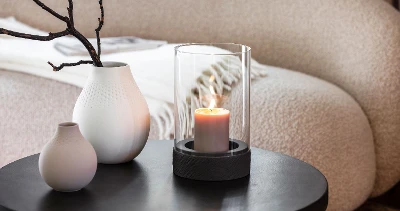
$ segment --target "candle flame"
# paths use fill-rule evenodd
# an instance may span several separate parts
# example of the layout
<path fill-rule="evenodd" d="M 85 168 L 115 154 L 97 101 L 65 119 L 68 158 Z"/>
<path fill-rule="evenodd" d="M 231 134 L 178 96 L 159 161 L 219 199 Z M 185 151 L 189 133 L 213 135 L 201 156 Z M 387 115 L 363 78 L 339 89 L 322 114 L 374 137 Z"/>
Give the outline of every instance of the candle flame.
<path fill-rule="evenodd" d="M 213 108 L 217 105 L 216 104 L 215 99 L 212 99 L 210 102 L 210 104 L 208 108 L 212 109 Z"/>
<path fill-rule="evenodd" d="M 216 101 L 215 99 L 211 99 L 210 104 L 208 108 L 210 108 L 211 109 L 216 107 Z M 213 98 L 215 94 L 216 96 L 216 93 L 214 88 L 211 84 L 209 87 L 210 92 L 213 96 Z M 209 82 L 212 83 L 215 79 L 214 75 L 211 75 L 209 79 Z"/>
<path fill-rule="evenodd" d="M 216 102 L 215 99 L 211 99 L 210 104 L 208 108 L 214 108 L 216 106 Z M 209 88 L 212 95 L 216 95 L 214 88 L 211 84 L 209 87 Z"/>

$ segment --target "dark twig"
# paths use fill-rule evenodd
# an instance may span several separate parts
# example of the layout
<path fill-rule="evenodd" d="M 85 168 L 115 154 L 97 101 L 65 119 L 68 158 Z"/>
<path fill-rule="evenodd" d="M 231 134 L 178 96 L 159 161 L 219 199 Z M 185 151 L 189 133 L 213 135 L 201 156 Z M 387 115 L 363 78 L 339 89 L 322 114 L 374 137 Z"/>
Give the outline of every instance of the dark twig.
<path fill-rule="evenodd" d="M 70 66 L 77 66 L 83 64 L 93 64 L 93 61 L 87 60 L 81 60 L 75 63 L 62 63 L 61 65 L 57 66 L 56 67 L 53 63 L 49 62 L 47 63 L 53 67 L 53 71 L 58 71 L 62 69 L 63 67 Z"/>
<path fill-rule="evenodd" d="M 68 0 L 69 4 L 68 11 L 69 16 L 69 20 L 67 21 L 68 29 L 70 32 L 70 34 L 77 38 L 85 47 L 88 50 L 89 54 L 93 61 L 93 64 L 96 66 L 101 67 L 103 66 L 100 60 L 100 56 L 97 54 L 95 49 L 92 44 L 88 41 L 86 37 L 83 36 L 80 32 L 76 30 L 74 26 L 73 7 L 73 0 Z"/>
<path fill-rule="evenodd" d="M 33 0 L 35 3 L 48 12 L 59 19 L 65 22 L 68 22 L 68 17 L 63 16 L 59 14 L 50 8 L 48 7 L 39 0 Z"/>
<path fill-rule="evenodd" d="M 69 7 L 67 8 L 69 17 L 69 21 L 71 25 L 71 27 L 74 27 L 74 23 L 73 10 L 73 1 L 71 0 L 69 0 Z"/>
<path fill-rule="evenodd" d="M 82 42 L 82 43 L 88 51 L 93 61 L 93 64 L 98 67 L 102 67 L 103 66 L 97 53 L 96 52 L 96 51 L 92 44 L 78 31 L 74 29 L 71 31 L 71 35 L 72 35 L 78 39 L 78 40 Z"/>
<path fill-rule="evenodd" d="M 101 13 L 101 18 L 98 18 L 99 25 L 98 26 L 95 31 L 96 32 L 97 42 L 98 49 L 97 53 L 100 59 L 101 52 L 101 48 L 100 35 L 100 30 L 101 30 L 104 23 L 104 10 L 102 2 L 102 0 L 99 0 L 100 9 Z"/>
<path fill-rule="evenodd" d="M 59 14 L 44 4 L 39 0 L 32 0 L 39 6 L 54 16 L 63 21 L 67 24 L 67 29 L 63 31 L 54 33 L 50 33 L 46 36 L 34 35 L 17 32 L 0 28 L 0 34 L 4 34 L 12 36 L 17 37 L 34 40 L 45 41 L 53 40 L 53 39 L 68 35 L 71 35 L 77 38 L 85 47 L 88 51 L 92 61 L 86 61 L 82 60 L 76 63 L 64 63 L 59 66 L 55 66 L 51 62 L 47 62 L 52 66 L 54 71 L 58 71 L 67 66 L 76 66 L 82 64 L 92 64 L 98 67 L 103 67 L 102 63 L 100 59 L 100 55 L 101 51 L 100 46 L 100 38 L 99 33 L 104 23 L 104 11 L 102 3 L 102 0 L 99 0 L 100 7 L 101 13 L 101 18 L 99 18 L 99 25 L 96 29 L 97 42 L 98 46 L 98 54 L 92 44 L 88 40 L 87 38 L 82 35 L 79 31 L 75 29 L 74 25 L 73 6 L 73 0 L 68 0 L 69 4 L 68 11 L 68 16 L 70 17 L 63 16 Z"/>
<path fill-rule="evenodd" d="M 1 28 L 0 29 L 0 34 L 4 34 L 16 37 L 28 39 L 42 41 L 48 41 L 52 40 L 56 38 L 62 37 L 70 34 L 68 30 L 67 29 L 63 31 L 55 33 L 49 33 L 49 35 L 45 36 L 38 35 L 34 35 L 17 32 Z"/>

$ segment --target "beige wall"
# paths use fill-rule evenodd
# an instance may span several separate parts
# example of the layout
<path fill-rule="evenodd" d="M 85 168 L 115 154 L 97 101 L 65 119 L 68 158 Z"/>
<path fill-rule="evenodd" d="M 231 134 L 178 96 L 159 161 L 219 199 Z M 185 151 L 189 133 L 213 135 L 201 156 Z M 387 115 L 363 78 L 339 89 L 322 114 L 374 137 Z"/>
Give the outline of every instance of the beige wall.
<path fill-rule="evenodd" d="M 176 0 L 160 1 L 106 0 L 104 3 L 106 14 L 105 24 L 102 31 L 102 36 L 110 36 L 133 35 L 143 36 L 147 38 L 164 38 L 173 41 L 179 41 L 172 34 L 174 29 L 179 30 L 183 27 L 192 27 L 197 28 L 196 23 L 199 23 L 201 18 L 207 19 L 214 18 L 215 22 L 209 25 L 225 22 L 228 24 L 237 24 L 228 22 L 232 15 L 240 15 L 247 16 L 249 21 L 256 15 L 260 18 L 266 18 L 267 12 L 272 8 L 265 8 L 265 12 L 256 8 L 252 14 L 235 14 L 234 5 L 239 5 L 237 0 L 227 1 L 201 0 L 203 1 L 186 1 L 184 4 Z M 0 17 L 15 16 L 19 20 L 23 22 L 47 31 L 56 31 L 64 29 L 65 24 L 49 14 L 36 5 L 33 1 L 21 0 L 0 0 Z M 97 1 L 75 0 L 74 5 L 75 16 L 77 28 L 86 36 L 91 37 L 95 36 L 94 30 L 97 26 L 97 19 L 99 16 L 99 11 Z M 41 0 L 47 5 L 63 15 L 67 15 L 66 9 L 68 5 L 68 0 Z M 265 4 L 259 0 L 249 4 L 243 4 L 244 7 L 252 8 L 254 5 L 259 4 L 261 9 Z M 198 36 L 203 37 L 201 34 L 210 29 L 205 28 L 202 26 L 195 31 L 202 30 Z M 289 17 L 296 14 L 291 11 L 280 11 Z M 306 1 L 299 5 L 304 5 L 311 4 Z M 158 34 L 156 28 L 163 32 Z M 392 0 L 384 0 L 382 1 L 392 2 Z M 288 4 L 283 1 L 282 5 Z M 351 0 L 357 2 L 361 2 L 358 0 Z M 188 38 L 182 41 L 189 41 Z M 192 40 L 200 40 L 198 39 L 189 39 Z M 319 3 L 322 5 L 327 3 Z M 178 37 L 185 37 L 181 35 Z"/>
<path fill-rule="evenodd" d="M 307 28 L 311 19 L 316 24 L 326 24 L 335 22 L 337 18 L 343 16 L 356 16 L 362 10 L 369 9 L 376 13 L 385 13 L 389 5 L 376 4 L 383 0 L 351 0 L 341 1 L 324 0 L 312 1 L 306 0 L 293 2 L 288 0 L 284 1 L 274 0 L 255 0 L 245 3 L 239 0 L 222 0 L 218 1 L 212 0 L 186 0 L 182 2 L 178 0 L 159 1 L 155 0 L 105 0 L 104 4 L 105 10 L 105 24 L 101 33 L 102 37 L 112 36 L 133 35 L 145 38 L 165 39 L 171 42 L 238 42 L 253 46 L 264 45 L 253 51 L 253 56 L 265 62 L 267 58 L 267 54 L 259 55 L 272 47 L 265 44 L 266 36 L 272 35 L 275 26 L 280 25 L 277 29 L 284 27 L 292 28 L 294 23 L 297 28 Z M 21 0 L 0 0 L 0 17 L 15 16 L 18 20 L 43 30 L 55 32 L 65 29 L 65 23 L 57 19 L 36 5 L 33 1 Z M 76 27 L 87 37 L 94 37 L 99 15 L 99 6 L 96 0 L 91 1 L 85 0 L 74 0 L 74 7 Z M 41 0 L 47 5 L 63 15 L 67 15 L 68 0 Z M 387 7 L 383 10 L 376 9 L 377 5 L 381 7 Z M 308 12 L 307 6 L 316 10 Z M 305 12 L 304 17 L 300 17 L 301 10 Z M 280 24 L 280 22 L 290 24 L 288 25 Z M 289 32 L 289 36 L 295 36 Z"/>

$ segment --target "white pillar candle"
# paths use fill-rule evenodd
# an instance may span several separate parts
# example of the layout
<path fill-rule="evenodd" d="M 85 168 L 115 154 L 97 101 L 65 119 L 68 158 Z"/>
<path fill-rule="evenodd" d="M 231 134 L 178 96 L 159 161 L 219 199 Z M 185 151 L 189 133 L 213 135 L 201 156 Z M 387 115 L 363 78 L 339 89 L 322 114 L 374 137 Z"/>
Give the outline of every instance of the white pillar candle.
<path fill-rule="evenodd" d="M 222 108 L 200 108 L 195 110 L 195 128 L 194 149 L 199 152 L 224 152 L 229 150 L 229 123 L 230 111 L 226 109 Z"/>

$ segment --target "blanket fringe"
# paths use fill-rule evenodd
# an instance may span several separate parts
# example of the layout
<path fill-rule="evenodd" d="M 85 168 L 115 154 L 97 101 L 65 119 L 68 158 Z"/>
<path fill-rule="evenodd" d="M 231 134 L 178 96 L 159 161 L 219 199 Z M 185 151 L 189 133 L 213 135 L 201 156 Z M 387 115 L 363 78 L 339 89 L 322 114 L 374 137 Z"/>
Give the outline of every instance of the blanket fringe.
<path fill-rule="evenodd" d="M 229 56 L 218 62 L 202 72 L 202 74 L 198 77 L 196 85 L 192 90 L 191 93 L 186 100 L 184 111 L 179 111 L 179 121 L 187 120 L 182 126 L 180 137 L 184 134 L 191 136 L 193 135 L 194 121 L 188 121 L 195 118 L 192 109 L 200 107 L 208 107 L 211 99 L 201 98 L 198 96 L 216 95 L 218 96 L 229 95 L 231 91 L 240 80 L 242 78 L 241 73 L 242 64 L 239 58 L 233 56 Z M 174 135 L 174 123 L 173 104 L 169 103 L 163 103 L 161 114 L 158 116 L 154 117 L 159 129 L 159 139 L 171 139 Z M 251 67 L 250 78 L 253 80 L 267 76 L 267 71 L 266 67 L 253 60 L 251 62 Z M 190 114 L 190 118 L 186 118 L 189 116 Z"/>

